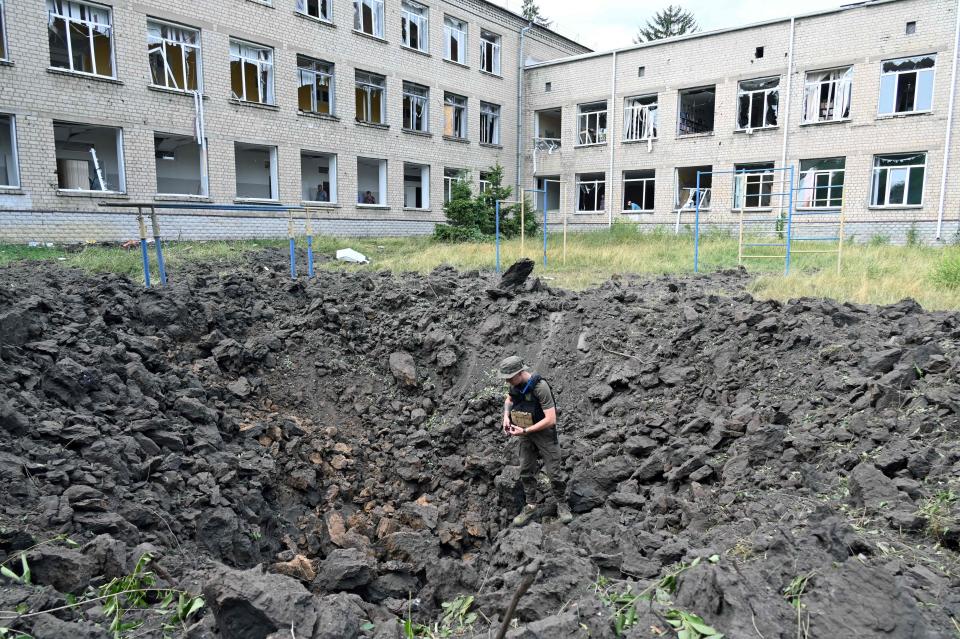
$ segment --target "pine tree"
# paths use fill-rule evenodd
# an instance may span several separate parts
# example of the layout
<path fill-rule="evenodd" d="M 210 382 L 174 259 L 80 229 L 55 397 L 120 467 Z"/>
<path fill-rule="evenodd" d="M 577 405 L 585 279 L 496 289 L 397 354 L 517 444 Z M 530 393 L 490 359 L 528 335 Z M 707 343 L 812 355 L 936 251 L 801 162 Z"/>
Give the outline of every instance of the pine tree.
<path fill-rule="evenodd" d="M 548 27 L 553 23 L 540 13 L 540 9 L 534 0 L 523 0 L 521 11 L 521 15 L 528 21 L 544 27 Z"/>
<path fill-rule="evenodd" d="M 680 6 L 668 5 L 668 7 L 656 13 L 650 21 L 648 19 L 646 27 L 639 27 L 638 32 L 634 39 L 634 43 L 642 43 L 696 32 L 700 30 L 692 13 L 684 10 Z"/>

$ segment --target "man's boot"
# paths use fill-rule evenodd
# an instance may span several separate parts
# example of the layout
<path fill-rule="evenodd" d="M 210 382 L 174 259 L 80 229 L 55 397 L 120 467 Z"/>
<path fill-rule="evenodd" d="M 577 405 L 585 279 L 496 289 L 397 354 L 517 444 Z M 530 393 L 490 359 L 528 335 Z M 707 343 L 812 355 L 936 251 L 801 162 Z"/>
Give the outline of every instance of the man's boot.
<path fill-rule="evenodd" d="M 557 517 L 560 522 L 564 524 L 570 523 L 574 519 L 571 511 L 565 500 L 559 500 L 557 504 Z"/>
<path fill-rule="evenodd" d="M 536 512 L 536 505 L 528 503 L 518 515 L 513 520 L 513 525 L 517 527 L 521 527 L 527 524 L 533 517 Z"/>

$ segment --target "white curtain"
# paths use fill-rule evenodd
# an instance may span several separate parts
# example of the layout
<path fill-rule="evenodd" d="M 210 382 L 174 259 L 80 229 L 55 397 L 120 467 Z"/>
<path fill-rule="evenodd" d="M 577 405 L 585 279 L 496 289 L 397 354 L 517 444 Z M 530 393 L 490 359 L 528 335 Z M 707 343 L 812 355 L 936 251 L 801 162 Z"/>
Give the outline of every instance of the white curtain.
<path fill-rule="evenodd" d="M 815 195 L 815 170 L 811 169 L 802 174 L 800 185 L 800 196 L 799 198 L 801 207 L 809 207 L 813 206 Z"/>

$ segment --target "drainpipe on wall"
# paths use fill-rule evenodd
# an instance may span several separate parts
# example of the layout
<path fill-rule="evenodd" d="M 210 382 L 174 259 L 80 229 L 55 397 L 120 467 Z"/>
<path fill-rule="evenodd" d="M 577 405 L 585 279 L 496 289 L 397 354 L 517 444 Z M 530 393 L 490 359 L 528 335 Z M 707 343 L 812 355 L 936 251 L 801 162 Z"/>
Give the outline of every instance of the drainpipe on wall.
<path fill-rule="evenodd" d="M 523 174 L 522 164 L 523 154 L 523 101 L 523 93 L 525 61 L 524 44 L 526 32 L 533 28 L 532 21 L 528 25 L 520 30 L 519 56 L 518 67 L 517 118 L 516 178 L 515 191 L 515 196 L 521 198 L 525 195 L 522 190 Z"/>
<path fill-rule="evenodd" d="M 790 30 L 788 54 L 788 60 L 786 94 L 787 97 L 784 112 L 784 129 L 782 149 L 780 168 L 781 168 L 781 185 L 780 192 L 783 194 L 794 188 L 793 183 L 785 184 L 789 176 L 789 172 L 785 171 L 788 151 L 788 142 L 790 122 L 790 109 L 792 94 L 792 85 L 795 31 L 795 18 L 791 18 L 790 23 Z M 779 196 L 780 208 L 780 214 L 783 215 L 783 207 L 784 195 Z"/>
<path fill-rule="evenodd" d="M 944 216 L 948 171 L 952 138 L 953 121 L 957 84 L 958 57 L 960 59 L 960 0 L 958 0 L 956 11 L 956 21 L 954 39 L 954 47 L 951 78 L 951 86 L 948 109 L 948 116 L 946 126 L 942 175 L 938 209 L 936 236 L 937 241 L 941 239 Z"/>
<path fill-rule="evenodd" d="M 608 227 L 612 229 L 613 217 L 613 207 L 614 181 L 613 177 L 614 163 L 615 140 L 611 132 L 616 128 L 612 125 L 615 121 L 616 103 L 617 69 L 617 51 L 612 51 L 612 72 L 610 106 L 608 110 L 607 129 L 607 139 L 610 146 L 609 159 L 609 168 L 607 180 L 607 193 Z"/>

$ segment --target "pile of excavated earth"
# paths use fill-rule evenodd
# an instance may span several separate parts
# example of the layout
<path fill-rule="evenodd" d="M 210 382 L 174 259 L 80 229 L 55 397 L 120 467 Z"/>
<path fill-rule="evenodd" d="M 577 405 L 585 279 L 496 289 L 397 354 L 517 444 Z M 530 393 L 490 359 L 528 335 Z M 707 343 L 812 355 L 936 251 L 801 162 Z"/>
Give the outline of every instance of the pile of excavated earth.
<path fill-rule="evenodd" d="M 427 275 L 319 270 L 315 279 L 290 280 L 281 254 L 266 251 L 220 273 L 215 266 L 192 265 L 171 274 L 171 286 L 148 290 L 125 276 L 90 274 L 47 263 L 16 263 L 0 269 L 0 628 L 35 638 L 159 637 L 332 639 L 461 636 L 495 638 L 505 620 L 509 638 L 724 636 L 728 638 L 953 638 L 960 627 L 960 313 L 927 312 L 911 301 L 880 307 L 811 299 L 761 302 L 744 291 L 750 277 L 735 270 L 702 277 L 616 278 L 582 293 L 556 289 L 536 274 L 504 283 L 492 274 L 440 268 Z M 546 505 L 524 528 L 510 525 L 524 503 L 518 480 L 517 440 L 499 432 L 504 387 L 493 371 L 501 357 L 519 353 L 549 380 L 556 394 L 573 522 L 563 526 Z M 176 612 L 143 584 L 203 597 L 203 605 Z M 139 592 L 136 598 L 100 599 L 113 583 Z"/>

